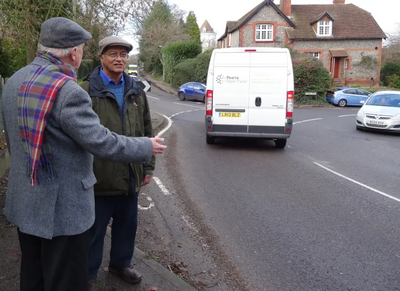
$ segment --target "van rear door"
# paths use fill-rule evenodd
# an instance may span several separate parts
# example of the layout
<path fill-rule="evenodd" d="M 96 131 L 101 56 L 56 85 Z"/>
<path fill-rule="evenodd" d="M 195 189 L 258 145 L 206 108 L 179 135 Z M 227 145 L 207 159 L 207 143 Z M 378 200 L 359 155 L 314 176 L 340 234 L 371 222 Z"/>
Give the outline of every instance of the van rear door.
<path fill-rule="evenodd" d="M 286 108 L 288 85 L 288 52 L 284 51 L 276 51 L 266 52 L 261 50 L 250 53 L 250 72 L 248 114 L 249 133 L 284 133 L 284 129 L 286 121 Z"/>
<path fill-rule="evenodd" d="M 249 117 L 248 109 L 249 99 L 249 83 L 250 69 L 249 65 L 250 59 L 250 54 L 242 52 L 229 52 L 225 51 L 224 53 L 216 53 L 214 61 L 213 96 L 213 118 L 214 130 L 218 131 L 233 132 L 247 132 L 248 121 Z"/>

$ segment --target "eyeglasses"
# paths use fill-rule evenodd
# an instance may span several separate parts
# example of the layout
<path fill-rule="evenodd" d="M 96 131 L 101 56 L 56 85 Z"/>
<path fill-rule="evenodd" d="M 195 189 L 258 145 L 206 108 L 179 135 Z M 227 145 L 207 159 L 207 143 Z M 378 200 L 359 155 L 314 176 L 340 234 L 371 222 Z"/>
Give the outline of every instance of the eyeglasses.
<path fill-rule="evenodd" d="M 106 55 L 113 59 L 119 58 L 117 57 L 119 56 L 123 59 L 127 59 L 129 55 L 127 54 L 129 53 L 124 52 L 120 53 L 114 52 L 110 52 L 107 54 Z"/>

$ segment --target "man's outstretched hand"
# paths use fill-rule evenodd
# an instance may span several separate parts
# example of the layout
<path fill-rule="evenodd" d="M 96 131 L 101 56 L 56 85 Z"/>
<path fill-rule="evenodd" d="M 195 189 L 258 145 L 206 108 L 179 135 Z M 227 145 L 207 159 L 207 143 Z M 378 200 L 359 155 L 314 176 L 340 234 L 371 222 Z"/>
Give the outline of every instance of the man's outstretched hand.
<path fill-rule="evenodd" d="M 155 156 L 157 154 L 162 154 L 163 152 L 163 151 L 168 147 L 159 143 L 164 141 L 164 139 L 156 136 L 157 137 L 151 138 L 149 139 L 151 140 L 153 147 L 153 156 Z"/>

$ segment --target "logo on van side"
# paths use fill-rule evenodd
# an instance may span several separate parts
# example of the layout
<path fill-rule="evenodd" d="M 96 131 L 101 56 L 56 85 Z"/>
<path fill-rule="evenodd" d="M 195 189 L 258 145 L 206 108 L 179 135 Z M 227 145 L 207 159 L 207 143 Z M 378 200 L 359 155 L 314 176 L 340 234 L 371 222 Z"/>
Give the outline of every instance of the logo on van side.
<path fill-rule="evenodd" d="M 216 77 L 216 82 L 220 84 L 229 83 L 247 83 L 247 80 L 241 80 L 240 77 L 236 76 L 227 76 L 219 75 L 217 76 Z"/>

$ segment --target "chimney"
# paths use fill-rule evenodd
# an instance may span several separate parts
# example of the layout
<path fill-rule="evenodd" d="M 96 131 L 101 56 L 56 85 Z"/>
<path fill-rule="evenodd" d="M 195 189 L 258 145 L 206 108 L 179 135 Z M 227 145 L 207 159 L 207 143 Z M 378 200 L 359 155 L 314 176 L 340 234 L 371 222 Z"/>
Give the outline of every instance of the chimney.
<path fill-rule="evenodd" d="M 345 4 L 345 0 L 333 0 L 333 4 L 340 4 L 341 5 Z"/>
<path fill-rule="evenodd" d="M 289 17 L 290 15 L 291 17 L 291 0 L 280 0 L 280 9 L 285 15 Z"/>

